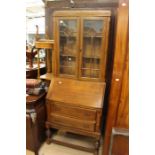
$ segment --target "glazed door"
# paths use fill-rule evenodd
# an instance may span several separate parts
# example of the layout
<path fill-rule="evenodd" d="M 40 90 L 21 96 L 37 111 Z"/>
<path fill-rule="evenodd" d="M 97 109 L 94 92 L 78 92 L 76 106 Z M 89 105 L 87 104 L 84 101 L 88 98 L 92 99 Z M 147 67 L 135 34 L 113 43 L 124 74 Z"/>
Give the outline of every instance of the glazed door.
<path fill-rule="evenodd" d="M 99 80 L 102 78 L 101 69 L 102 69 L 103 71 L 104 67 L 102 67 L 103 63 L 103 58 L 105 57 L 104 48 L 105 43 L 104 39 L 105 35 L 105 24 L 106 26 L 104 19 L 106 18 L 102 17 L 89 17 L 87 18 L 82 18 L 81 21 L 81 32 L 80 53 L 80 61 L 79 74 L 79 78 L 86 79 L 90 79 Z"/>
<path fill-rule="evenodd" d="M 60 76 L 75 77 L 76 79 L 77 75 L 78 62 L 79 44 L 79 22 L 78 18 L 66 17 L 62 17 L 57 19 L 58 29 L 58 50 L 58 73 Z"/>

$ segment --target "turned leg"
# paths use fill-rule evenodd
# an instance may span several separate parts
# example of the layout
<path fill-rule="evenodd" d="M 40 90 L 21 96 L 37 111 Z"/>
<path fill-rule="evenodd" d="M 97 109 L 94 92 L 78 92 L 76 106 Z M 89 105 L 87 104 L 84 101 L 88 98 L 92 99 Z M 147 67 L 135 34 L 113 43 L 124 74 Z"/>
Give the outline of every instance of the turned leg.
<path fill-rule="evenodd" d="M 95 150 L 94 155 L 98 155 L 99 151 L 100 144 L 100 140 L 97 140 L 95 143 Z"/>
<path fill-rule="evenodd" d="M 51 131 L 49 126 L 47 126 L 46 134 L 47 138 L 46 143 L 49 144 L 51 143 L 51 134 L 52 136 Z"/>
<path fill-rule="evenodd" d="M 37 150 L 36 152 L 35 150 L 35 155 L 39 155 Z"/>

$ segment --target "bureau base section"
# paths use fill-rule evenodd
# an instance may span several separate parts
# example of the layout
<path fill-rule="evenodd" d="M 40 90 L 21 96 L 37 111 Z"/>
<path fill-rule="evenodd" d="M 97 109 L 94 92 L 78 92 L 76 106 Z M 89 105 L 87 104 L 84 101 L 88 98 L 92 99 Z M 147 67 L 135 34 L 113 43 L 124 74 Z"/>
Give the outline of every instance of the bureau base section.
<path fill-rule="evenodd" d="M 47 138 L 46 140 L 47 144 L 54 143 L 68 147 L 80 150 L 94 153 L 94 155 L 98 155 L 100 144 L 100 133 L 96 132 L 94 132 L 86 131 L 70 127 L 63 126 L 55 123 L 46 122 L 46 130 L 47 128 L 46 133 Z M 54 139 L 53 137 L 52 139 L 52 135 L 51 128 L 56 129 L 59 131 L 63 132 L 67 132 L 72 133 L 79 135 L 86 136 L 94 138 L 94 147 L 86 147 L 74 144 L 73 144 L 66 142 Z"/>

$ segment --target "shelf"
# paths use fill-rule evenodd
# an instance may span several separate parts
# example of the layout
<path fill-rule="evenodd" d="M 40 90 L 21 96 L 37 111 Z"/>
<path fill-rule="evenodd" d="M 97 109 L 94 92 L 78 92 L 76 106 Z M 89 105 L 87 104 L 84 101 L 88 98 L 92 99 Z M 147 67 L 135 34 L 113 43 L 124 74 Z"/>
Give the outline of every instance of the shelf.
<path fill-rule="evenodd" d="M 71 65 L 73 66 L 68 66 L 60 65 L 60 67 L 67 68 L 74 68 L 76 66 Z"/>
<path fill-rule="evenodd" d="M 90 68 L 80 68 L 83 70 L 89 70 L 96 71 L 100 71 L 100 69 Z"/>
<path fill-rule="evenodd" d="M 70 55 L 64 54 L 60 54 L 60 56 L 67 57 L 77 57 L 74 55 Z"/>
<path fill-rule="evenodd" d="M 90 79 L 93 80 L 97 81 L 99 78 L 100 77 L 95 77 L 97 78 L 93 77 L 85 76 L 81 76 L 81 79 L 86 80 Z"/>
<path fill-rule="evenodd" d="M 83 56 L 83 58 L 90 59 L 100 59 L 100 57 L 93 57 L 87 56 Z"/>
<path fill-rule="evenodd" d="M 63 73 L 65 74 L 61 73 L 60 72 L 60 77 L 66 77 L 75 78 L 75 75 L 71 74 L 69 74 Z"/>
<path fill-rule="evenodd" d="M 41 49 L 41 48 L 46 49 L 52 49 L 54 46 L 54 40 L 42 39 L 39 40 L 35 42 L 35 47 Z"/>
<path fill-rule="evenodd" d="M 102 34 L 101 36 L 91 36 L 87 35 L 89 36 L 85 35 L 82 37 L 87 38 L 103 38 Z"/>
<path fill-rule="evenodd" d="M 60 37 L 78 37 L 75 35 L 76 36 L 71 35 L 73 36 L 67 35 L 69 36 L 65 35 L 61 35 L 60 33 Z"/>

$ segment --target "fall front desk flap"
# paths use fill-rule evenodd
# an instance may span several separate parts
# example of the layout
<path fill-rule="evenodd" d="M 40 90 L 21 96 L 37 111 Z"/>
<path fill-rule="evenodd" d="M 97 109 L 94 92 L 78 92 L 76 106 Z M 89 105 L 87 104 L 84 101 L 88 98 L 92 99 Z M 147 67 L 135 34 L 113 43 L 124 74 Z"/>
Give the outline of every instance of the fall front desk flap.
<path fill-rule="evenodd" d="M 84 81 L 80 81 L 72 79 L 62 78 L 53 78 L 48 91 L 46 98 L 48 100 L 62 102 L 70 104 L 78 105 L 79 107 L 79 105 L 91 108 L 102 108 L 103 106 L 103 102 L 105 90 L 105 86 L 106 86 L 105 82 L 98 82 Z"/>

